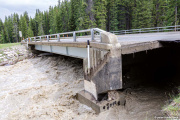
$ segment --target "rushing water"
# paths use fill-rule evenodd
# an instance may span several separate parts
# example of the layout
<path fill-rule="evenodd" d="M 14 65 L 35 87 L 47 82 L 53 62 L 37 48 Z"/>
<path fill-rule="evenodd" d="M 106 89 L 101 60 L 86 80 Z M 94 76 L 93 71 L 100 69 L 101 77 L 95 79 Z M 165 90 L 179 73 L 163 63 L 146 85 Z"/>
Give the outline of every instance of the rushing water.
<path fill-rule="evenodd" d="M 133 89 L 126 91 L 126 95 L 127 101 L 125 107 L 121 106 L 115 107 L 98 115 L 96 115 L 92 109 L 86 106 L 81 104 L 76 100 L 75 96 L 77 92 L 83 90 L 83 79 L 82 60 L 71 58 L 65 58 L 61 56 L 51 57 L 42 57 L 21 61 L 14 65 L 10 66 L 6 66 L 0 67 L 0 120 L 29 120 L 27 119 L 36 120 L 69 120 L 73 119 L 78 120 L 87 120 L 98 119 L 107 120 L 111 119 L 116 120 L 128 120 L 136 119 L 138 120 L 143 119 L 143 120 L 147 117 L 151 118 L 156 115 L 162 115 L 161 110 L 163 105 L 167 98 L 166 97 L 165 91 L 159 90 L 160 89 L 149 88 L 145 89 L 141 87 L 137 89 Z"/>

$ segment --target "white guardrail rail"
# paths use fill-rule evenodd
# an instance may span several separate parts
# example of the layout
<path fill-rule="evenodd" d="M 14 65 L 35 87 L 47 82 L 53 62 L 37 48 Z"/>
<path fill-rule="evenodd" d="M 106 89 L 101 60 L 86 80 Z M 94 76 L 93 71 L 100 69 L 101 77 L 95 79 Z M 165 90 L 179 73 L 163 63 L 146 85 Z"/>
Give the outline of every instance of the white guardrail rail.
<path fill-rule="evenodd" d="M 109 31 L 112 33 L 118 35 L 127 34 L 131 34 L 144 33 L 148 33 L 159 32 L 163 32 L 176 31 L 180 31 L 180 25 L 175 25 L 177 26 L 173 26 L 159 27 L 148 28 L 134 29 L 127 30 L 113 31 Z"/>
<path fill-rule="evenodd" d="M 22 41 L 27 42 L 52 42 L 50 41 L 57 42 L 61 42 L 62 39 L 64 43 L 67 39 L 69 40 L 66 42 L 78 42 L 77 39 L 78 38 L 88 38 L 92 39 L 89 41 L 93 41 L 94 40 L 98 42 L 98 41 L 101 42 L 102 42 L 101 39 L 101 32 L 105 32 L 104 30 L 97 28 L 91 28 L 93 29 L 89 29 L 77 31 L 69 32 L 59 33 L 46 35 L 31 37 L 29 37 Z"/>

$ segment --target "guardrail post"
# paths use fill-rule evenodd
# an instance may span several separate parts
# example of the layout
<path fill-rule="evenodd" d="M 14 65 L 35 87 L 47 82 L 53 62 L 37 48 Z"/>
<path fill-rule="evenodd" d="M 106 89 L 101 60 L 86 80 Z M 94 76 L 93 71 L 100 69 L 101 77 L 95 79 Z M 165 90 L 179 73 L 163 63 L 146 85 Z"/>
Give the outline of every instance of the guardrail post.
<path fill-rule="evenodd" d="M 100 40 L 102 43 L 102 38 L 101 33 L 100 31 Z"/>
<path fill-rule="evenodd" d="M 28 50 L 28 45 L 29 41 L 27 37 L 26 41 L 27 39 L 27 48 Z"/>
<path fill-rule="evenodd" d="M 32 42 L 32 38 L 30 38 L 30 42 Z"/>
<path fill-rule="evenodd" d="M 49 43 L 49 36 L 47 34 L 47 40 Z"/>
<path fill-rule="evenodd" d="M 41 35 L 40 37 L 40 42 L 42 42 Z"/>
<path fill-rule="evenodd" d="M 36 37 L 34 37 L 35 43 L 36 41 Z"/>
<path fill-rule="evenodd" d="M 88 61 L 88 75 L 90 72 L 90 41 L 88 39 L 87 44 L 87 49 Z"/>
<path fill-rule="evenodd" d="M 91 29 L 91 41 L 95 40 L 94 39 L 94 31 L 95 30 Z"/>
<path fill-rule="evenodd" d="M 58 42 L 60 42 L 60 35 L 58 33 L 57 36 Z"/>
<path fill-rule="evenodd" d="M 76 42 L 76 34 L 77 33 L 73 32 L 73 41 Z"/>

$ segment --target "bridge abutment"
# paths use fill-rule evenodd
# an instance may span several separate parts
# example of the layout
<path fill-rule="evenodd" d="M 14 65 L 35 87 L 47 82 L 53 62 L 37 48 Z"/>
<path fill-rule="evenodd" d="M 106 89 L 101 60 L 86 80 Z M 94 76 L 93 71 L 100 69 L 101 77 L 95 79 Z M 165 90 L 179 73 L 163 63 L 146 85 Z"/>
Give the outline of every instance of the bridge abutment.
<path fill-rule="evenodd" d="M 101 33 L 102 39 L 102 44 L 110 44 L 112 49 L 108 50 L 94 48 L 90 48 L 90 68 L 88 68 L 88 59 L 84 59 L 84 76 L 85 80 L 84 81 L 84 85 L 85 91 L 86 91 L 93 95 L 96 100 L 98 100 L 99 95 L 105 93 L 109 92 L 107 91 L 122 89 L 122 73 L 121 54 L 121 46 L 118 42 L 116 35 L 107 32 L 103 32 Z"/>

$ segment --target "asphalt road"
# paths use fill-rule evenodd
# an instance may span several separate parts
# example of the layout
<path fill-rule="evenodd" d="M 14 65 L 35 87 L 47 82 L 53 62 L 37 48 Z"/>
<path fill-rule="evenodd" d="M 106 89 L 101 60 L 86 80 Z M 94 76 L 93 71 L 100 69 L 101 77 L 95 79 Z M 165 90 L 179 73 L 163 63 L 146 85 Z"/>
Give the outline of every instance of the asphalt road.
<path fill-rule="evenodd" d="M 153 33 L 147 33 L 135 34 L 119 35 L 118 34 L 118 39 L 121 44 L 123 45 L 128 44 L 138 43 L 145 42 L 160 41 L 169 41 L 180 40 L 180 31 L 176 32 L 169 32 Z"/>
<path fill-rule="evenodd" d="M 118 40 L 121 44 L 122 45 L 126 45 L 138 43 L 148 42 L 157 41 L 169 41 L 180 40 L 180 31 L 176 32 L 168 32 L 152 33 L 148 33 L 134 34 L 118 35 L 117 34 Z M 87 42 L 87 40 L 91 40 L 90 36 L 85 38 L 76 38 L 77 42 Z M 67 38 L 65 37 L 60 39 L 61 42 L 73 42 L 73 38 L 71 37 Z M 99 38 L 95 38 L 96 41 L 99 42 L 100 42 L 100 39 Z M 50 42 L 55 42 L 58 40 L 50 40 Z M 46 40 L 42 42 L 47 42 L 47 40 Z"/>

